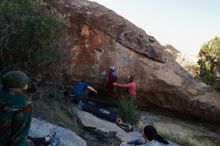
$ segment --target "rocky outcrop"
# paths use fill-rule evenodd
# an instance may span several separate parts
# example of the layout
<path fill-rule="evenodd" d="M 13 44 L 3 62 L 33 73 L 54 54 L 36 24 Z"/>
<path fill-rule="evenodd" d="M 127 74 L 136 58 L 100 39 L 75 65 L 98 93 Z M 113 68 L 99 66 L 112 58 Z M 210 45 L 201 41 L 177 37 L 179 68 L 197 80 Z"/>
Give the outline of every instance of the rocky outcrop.
<path fill-rule="evenodd" d="M 128 133 L 123 130 L 114 123 L 104 120 L 98 118 L 87 112 L 79 110 L 77 110 L 77 116 L 83 127 L 84 127 L 88 129 L 93 129 L 95 131 L 100 133 L 101 130 L 104 133 L 106 133 L 106 136 L 110 134 L 111 133 L 115 133 L 115 136 L 121 140 L 122 141 L 126 141 L 137 138 L 137 137 L 141 138 L 141 134 L 136 132 L 132 132 Z"/>
<path fill-rule="evenodd" d="M 135 130 L 132 132 L 126 132 L 120 128 L 114 123 L 98 118 L 95 116 L 87 112 L 78 109 L 74 109 L 73 107 L 73 111 L 76 113 L 80 123 L 81 123 L 84 128 L 91 131 L 92 128 L 92 132 L 98 133 L 107 138 L 113 134 L 111 133 L 115 133 L 114 137 L 115 136 L 122 141 L 128 141 L 133 139 L 142 138 L 142 134 L 139 130 Z M 179 146 L 179 145 L 169 141 L 172 146 Z M 147 124 L 147 122 L 143 120 L 142 122 L 144 122 L 144 125 L 149 124 L 149 121 Z M 152 123 L 155 125 L 159 125 L 155 122 Z M 150 115 L 151 120 L 153 121 L 153 117 L 152 119 Z"/>
<path fill-rule="evenodd" d="M 216 146 L 220 144 L 220 129 L 215 128 L 214 132 L 211 127 L 206 124 L 206 125 L 197 122 L 197 123 L 192 122 L 183 120 L 183 121 L 176 118 L 176 117 L 160 115 L 164 113 L 163 112 L 162 110 L 161 113 L 156 113 L 156 114 L 140 111 L 138 112 L 141 113 L 141 117 L 138 123 L 140 123 L 137 125 L 143 125 L 150 124 L 155 126 L 153 127 L 156 127 L 158 133 L 168 140 L 173 140 L 177 143 L 183 146 L 188 145 L 208 146 L 208 145 L 212 146 Z"/>
<path fill-rule="evenodd" d="M 165 48 L 153 37 L 145 33 L 144 31 L 122 17 L 110 10 L 96 3 L 83 0 L 60 0 L 54 1 L 50 0 L 46 0 L 48 8 L 52 8 L 65 15 L 70 20 L 70 26 L 63 41 L 64 51 L 67 51 L 69 55 L 64 62 L 64 70 L 70 80 L 78 80 L 83 79 L 102 84 L 106 75 L 106 71 L 110 65 L 115 65 L 120 79 L 124 79 L 127 75 L 132 74 L 135 76 L 135 80 L 138 84 L 138 100 L 141 106 L 145 106 L 145 103 L 149 102 L 161 107 L 188 114 L 216 123 L 220 123 L 220 105 L 218 104 L 220 100 L 220 93 L 209 93 L 209 88 L 203 83 L 194 79 L 188 71 L 176 61 L 176 56 L 171 53 L 169 47 Z M 205 102 L 201 96 L 207 98 Z"/>
<path fill-rule="evenodd" d="M 87 146 L 86 141 L 81 138 L 73 132 L 67 129 L 65 129 L 61 127 L 51 124 L 41 120 L 33 118 L 32 120 L 30 132 L 30 136 L 35 137 L 44 137 L 50 133 L 50 131 L 55 131 L 57 136 L 58 137 L 60 138 L 61 146 Z"/>

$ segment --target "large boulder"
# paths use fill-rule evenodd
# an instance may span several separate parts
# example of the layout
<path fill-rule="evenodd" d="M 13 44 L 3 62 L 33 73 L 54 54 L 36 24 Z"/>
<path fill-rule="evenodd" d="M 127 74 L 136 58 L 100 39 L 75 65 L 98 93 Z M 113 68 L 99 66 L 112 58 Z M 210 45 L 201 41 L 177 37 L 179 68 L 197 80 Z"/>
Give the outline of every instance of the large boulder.
<path fill-rule="evenodd" d="M 142 137 L 140 133 L 134 132 L 132 132 L 128 133 L 123 130 L 114 123 L 98 118 L 91 114 L 87 112 L 79 110 L 77 110 L 77 116 L 83 127 L 88 129 L 92 129 L 97 132 L 99 132 L 101 131 L 107 135 L 107 133 L 115 133 L 115 136 L 122 141 L 126 141 L 137 138 L 141 138 Z"/>
<path fill-rule="evenodd" d="M 48 8 L 55 9 L 60 13 L 64 14 L 70 21 L 70 25 L 63 41 L 64 51 L 68 52 L 68 56 L 63 63 L 64 70 L 70 80 L 77 80 L 84 79 L 101 84 L 104 80 L 108 67 L 115 64 L 120 80 L 131 74 L 135 75 L 135 80 L 138 85 L 138 101 L 141 106 L 145 106 L 149 102 L 161 107 L 195 116 L 216 123 L 220 123 L 220 104 L 216 104 L 220 102 L 220 93 L 217 92 L 213 93 L 205 84 L 198 80 L 195 80 L 191 74 L 180 64 L 170 48 L 161 46 L 159 42 L 154 37 L 147 34 L 142 30 L 124 18 L 118 15 L 114 12 L 96 3 L 85 0 L 59 0 L 55 1 L 51 0 L 45 0 L 47 4 Z"/>
<path fill-rule="evenodd" d="M 132 132 L 126 132 L 119 127 L 114 123 L 101 119 L 97 117 L 90 113 L 78 109 L 74 109 L 73 107 L 73 110 L 77 115 L 79 122 L 81 122 L 82 126 L 86 129 L 91 131 L 91 128 L 93 131 L 91 132 L 100 133 L 104 137 L 108 137 L 110 133 L 115 133 L 115 135 L 119 140 L 124 141 L 128 141 L 133 139 L 137 139 L 137 138 L 141 139 L 143 138 L 142 134 L 139 130 L 135 130 Z M 179 145 L 174 143 L 170 141 L 169 140 L 171 146 L 179 146 Z M 145 125 L 150 123 L 144 123 Z M 152 117 L 151 119 L 153 119 Z"/>

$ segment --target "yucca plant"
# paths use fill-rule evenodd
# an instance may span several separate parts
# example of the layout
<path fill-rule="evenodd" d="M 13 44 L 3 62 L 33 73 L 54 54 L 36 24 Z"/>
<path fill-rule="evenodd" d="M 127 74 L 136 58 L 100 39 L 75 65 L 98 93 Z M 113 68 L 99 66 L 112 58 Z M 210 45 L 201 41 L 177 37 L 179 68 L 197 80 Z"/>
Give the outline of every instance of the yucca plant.
<path fill-rule="evenodd" d="M 118 97 L 119 95 L 119 100 L 117 105 L 118 107 L 118 111 L 119 115 L 124 122 L 129 123 L 133 123 L 137 121 L 137 119 L 135 115 L 135 111 L 137 110 L 137 105 L 136 107 L 134 99 L 131 99 L 128 95 L 124 94 L 119 94 Z"/>

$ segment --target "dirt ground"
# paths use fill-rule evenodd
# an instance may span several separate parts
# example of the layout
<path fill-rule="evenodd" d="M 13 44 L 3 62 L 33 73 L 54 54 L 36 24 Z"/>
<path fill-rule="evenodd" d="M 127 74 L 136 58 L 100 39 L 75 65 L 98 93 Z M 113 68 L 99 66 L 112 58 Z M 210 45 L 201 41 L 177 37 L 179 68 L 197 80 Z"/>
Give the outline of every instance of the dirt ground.
<path fill-rule="evenodd" d="M 69 96 L 67 88 L 63 88 L 58 86 L 45 85 L 41 85 L 38 89 L 32 92 L 33 96 L 33 103 L 34 107 L 33 110 L 34 117 L 40 118 L 51 123 L 56 124 L 62 127 L 67 128 L 73 131 L 80 136 L 89 143 L 89 146 L 112 146 L 119 145 L 120 141 L 116 138 L 108 139 L 101 139 L 93 133 L 82 128 L 77 120 L 76 115 L 72 112 L 72 107 L 77 105 L 73 105 L 73 98 Z M 160 109 L 149 104 L 149 108 L 144 110 L 148 112 L 146 115 L 144 111 L 137 111 L 143 115 L 155 123 L 158 130 L 164 137 L 173 141 L 180 144 L 184 144 L 191 145 L 190 142 L 194 145 L 193 146 L 202 141 L 205 141 L 206 145 L 207 143 L 211 146 L 217 146 L 214 144 L 220 144 L 220 140 L 215 136 L 210 136 L 210 133 L 215 132 L 218 136 L 220 129 L 213 125 L 192 119 L 190 117 L 186 117 Z M 95 100 L 102 100 L 102 97 L 106 97 L 105 98 L 106 103 L 114 103 L 114 99 L 103 92 L 100 92 L 100 96 Z M 180 133 L 175 133 L 177 128 L 179 129 Z M 191 133 L 198 136 L 196 138 L 189 133 Z M 195 128 L 198 131 L 195 134 Z"/>

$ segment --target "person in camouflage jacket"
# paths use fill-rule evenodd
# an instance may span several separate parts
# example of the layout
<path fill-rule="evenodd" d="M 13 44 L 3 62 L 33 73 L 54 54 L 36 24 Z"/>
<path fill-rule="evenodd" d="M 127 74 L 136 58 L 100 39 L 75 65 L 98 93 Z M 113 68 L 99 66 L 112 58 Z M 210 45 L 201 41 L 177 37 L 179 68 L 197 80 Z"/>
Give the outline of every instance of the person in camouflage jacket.
<path fill-rule="evenodd" d="M 28 133 L 29 133 L 32 116 L 32 108 L 31 97 L 26 94 L 25 91 L 27 88 L 29 80 L 28 76 L 24 73 L 20 71 L 10 71 L 2 76 L 1 78 L 1 82 L 3 86 L 3 87 L 0 92 L 0 138 L 1 146 L 33 146 L 33 144 L 28 138 Z"/>

